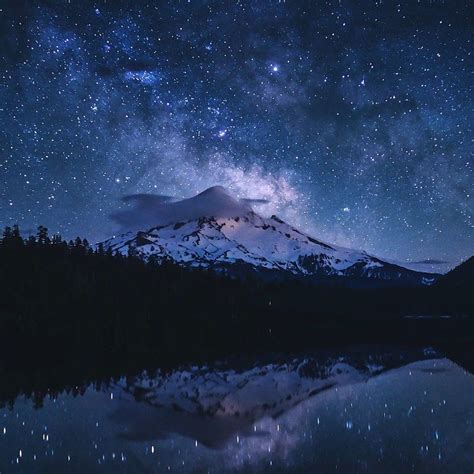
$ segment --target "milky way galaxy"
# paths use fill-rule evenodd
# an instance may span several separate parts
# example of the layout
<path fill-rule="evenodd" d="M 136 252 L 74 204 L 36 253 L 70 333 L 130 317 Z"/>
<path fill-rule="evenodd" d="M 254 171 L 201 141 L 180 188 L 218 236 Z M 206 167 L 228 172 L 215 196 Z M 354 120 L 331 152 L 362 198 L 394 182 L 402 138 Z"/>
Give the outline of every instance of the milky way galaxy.
<path fill-rule="evenodd" d="M 402 261 L 433 258 L 457 262 L 473 253 L 472 190 L 472 125 L 474 121 L 472 93 L 472 3 L 465 1 L 428 2 L 290 1 L 161 2 L 10 1 L 0 2 L 0 126 L 0 225 L 19 224 L 26 231 L 42 224 L 70 239 L 78 234 L 94 241 L 108 237 L 117 230 L 109 216 L 126 205 L 120 197 L 143 192 L 185 198 L 214 185 L 224 185 L 238 197 L 270 201 L 254 204 L 261 214 L 276 214 L 318 238 Z"/>

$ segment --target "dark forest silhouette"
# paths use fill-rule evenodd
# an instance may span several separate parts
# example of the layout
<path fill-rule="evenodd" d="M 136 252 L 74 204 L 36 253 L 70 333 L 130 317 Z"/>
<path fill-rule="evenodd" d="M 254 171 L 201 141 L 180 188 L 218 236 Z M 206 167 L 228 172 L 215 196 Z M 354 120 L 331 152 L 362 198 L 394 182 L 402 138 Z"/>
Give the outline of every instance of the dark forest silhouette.
<path fill-rule="evenodd" d="M 211 270 L 183 268 L 169 261 L 141 260 L 131 251 L 127 257 L 107 251 L 100 245 L 93 249 L 84 238 L 66 242 L 57 235 L 50 236 L 45 226 L 40 226 L 36 235 L 23 239 L 17 226 L 5 228 L 0 243 L 0 375 L 3 380 L 0 399 L 12 399 L 21 391 L 43 395 L 67 387 L 77 390 L 86 382 L 107 380 L 112 376 L 135 373 L 145 368 L 152 369 L 198 360 L 202 361 L 237 353 L 297 350 L 316 344 L 379 343 L 446 343 L 472 337 L 472 301 L 466 287 L 440 283 L 431 287 L 383 288 L 363 289 L 351 288 L 337 280 L 318 285 L 304 280 L 269 282 L 250 274 L 241 278 L 230 278 Z M 429 320 L 407 319 L 407 315 L 448 315 L 453 317 Z"/>

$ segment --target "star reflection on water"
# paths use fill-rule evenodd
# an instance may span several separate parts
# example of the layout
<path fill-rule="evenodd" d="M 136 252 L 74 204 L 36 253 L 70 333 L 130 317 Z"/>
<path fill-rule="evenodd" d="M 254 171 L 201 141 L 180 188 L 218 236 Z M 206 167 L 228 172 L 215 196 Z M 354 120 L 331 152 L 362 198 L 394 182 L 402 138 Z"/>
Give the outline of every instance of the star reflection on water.
<path fill-rule="evenodd" d="M 0 410 L 0 472 L 89 472 L 93 473 L 148 472 L 300 472 L 408 472 L 472 472 L 474 465 L 474 377 L 450 360 L 425 351 L 423 357 L 407 359 L 400 352 L 400 362 L 395 365 L 393 352 L 388 363 L 366 357 L 364 362 L 343 358 L 323 362 L 305 358 L 269 364 L 258 363 L 247 369 L 188 368 L 150 378 L 143 377 L 127 381 L 123 380 L 101 391 L 88 389 L 84 396 L 61 395 L 55 399 L 46 399 L 42 409 L 34 409 L 30 400 L 18 399 L 13 408 Z"/>

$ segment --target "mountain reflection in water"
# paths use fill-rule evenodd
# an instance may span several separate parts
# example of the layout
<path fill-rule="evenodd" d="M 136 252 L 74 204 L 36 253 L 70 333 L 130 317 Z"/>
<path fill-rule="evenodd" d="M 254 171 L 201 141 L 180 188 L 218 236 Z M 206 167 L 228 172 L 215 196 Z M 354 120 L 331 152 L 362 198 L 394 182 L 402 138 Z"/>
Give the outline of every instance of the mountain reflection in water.
<path fill-rule="evenodd" d="M 132 472 L 367 472 L 442 472 L 471 473 L 474 467 L 474 377 L 448 359 L 440 358 L 432 351 L 407 352 L 393 350 L 374 354 L 360 353 L 337 357 L 308 357 L 255 365 L 237 370 L 227 366 L 216 368 L 190 368 L 156 376 L 123 380 L 103 391 L 88 390 L 82 398 L 64 394 L 55 400 L 46 400 L 43 409 L 35 410 L 30 401 L 19 399 L 12 410 L 0 410 L 0 472 L 96 472 L 109 473 Z"/>

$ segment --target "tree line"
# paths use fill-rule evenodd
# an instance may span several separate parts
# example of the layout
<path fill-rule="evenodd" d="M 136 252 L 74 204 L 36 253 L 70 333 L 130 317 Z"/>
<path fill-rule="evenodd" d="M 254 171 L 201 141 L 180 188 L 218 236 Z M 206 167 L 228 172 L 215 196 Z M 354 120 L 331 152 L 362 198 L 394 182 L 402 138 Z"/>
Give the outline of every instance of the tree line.
<path fill-rule="evenodd" d="M 128 255 L 115 254 L 101 245 L 91 246 L 86 239 L 64 240 L 58 235 L 49 235 L 47 227 L 39 226 L 36 234 L 23 239 L 19 226 L 4 228 L 0 244 L 0 376 L 4 382 L 0 387 L 0 398 L 14 398 L 20 390 L 43 394 L 54 388 L 75 387 L 81 381 L 95 381 L 157 367 L 170 366 L 191 360 L 210 360 L 219 356 L 245 352 L 300 350 L 312 344 L 374 341 L 381 342 L 399 337 L 407 339 L 412 331 L 405 324 L 416 324 L 399 318 L 407 314 L 467 314 L 472 310 L 470 298 L 463 293 L 430 288 L 353 289 L 333 283 L 319 286 L 305 281 L 266 281 L 250 273 L 238 278 L 229 277 L 217 270 L 184 268 L 170 261 L 154 258 L 144 261 L 131 250 Z M 442 331 L 448 335 L 450 322 L 446 321 Z M 414 325 L 414 339 L 423 336 Z M 437 334 L 438 328 L 434 326 L 430 330 Z"/>

